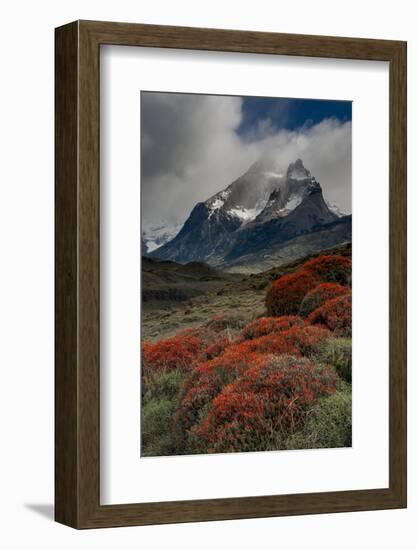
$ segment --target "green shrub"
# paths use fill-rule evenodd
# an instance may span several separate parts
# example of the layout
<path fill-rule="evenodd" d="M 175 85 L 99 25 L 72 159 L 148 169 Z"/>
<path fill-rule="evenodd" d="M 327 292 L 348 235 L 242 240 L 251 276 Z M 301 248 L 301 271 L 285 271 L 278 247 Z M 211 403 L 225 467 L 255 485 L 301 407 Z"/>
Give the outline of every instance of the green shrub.
<path fill-rule="evenodd" d="M 350 384 L 352 380 L 352 343 L 350 338 L 331 338 L 318 344 L 316 353 L 314 355 L 317 362 L 329 364 L 335 367 L 340 377 Z"/>
<path fill-rule="evenodd" d="M 145 456 L 160 456 L 169 455 L 173 453 L 170 429 L 171 424 L 176 405 L 175 401 L 164 398 L 149 401 L 142 408 L 142 425 L 141 429 L 142 439 L 142 454 Z"/>
<path fill-rule="evenodd" d="M 175 398 L 178 394 L 180 388 L 185 378 L 184 373 L 179 370 L 165 371 L 160 374 L 146 380 L 143 380 L 143 402 L 145 402 L 164 397 L 170 399 Z"/>
<path fill-rule="evenodd" d="M 143 379 L 142 408 L 141 415 L 141 430 L 142 438 L 141 442 L 142 454 L 145 456 L 163 456 L 175 454 L 175 450 L 172 438 L 172 424 L 175 412 L 178 405 L 179 394 L 181 386 L 184 380 L 184 374 L 179 370 L 166 371 L 149 379 Z"/>
<path fill-rule="evenodd" d="M 352 409 L 351 386 L 346 384 L 330 397 L 322 398 L 311 410 L 307 421 L 302 430 L 292 435 L 286 442 L 286 449 L 293 449 L 334 448 L 347 447 L 351 447 L 352 443 Z"/>

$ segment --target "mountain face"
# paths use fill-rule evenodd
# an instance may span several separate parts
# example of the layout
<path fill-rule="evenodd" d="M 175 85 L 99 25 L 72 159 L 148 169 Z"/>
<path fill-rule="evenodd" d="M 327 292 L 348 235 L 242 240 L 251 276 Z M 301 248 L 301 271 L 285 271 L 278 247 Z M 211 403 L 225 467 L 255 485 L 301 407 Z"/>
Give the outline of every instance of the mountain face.
<path fill-rule="evenodd" d="M 239 263 L 239 259 L 244 257 L 261 258 L 267 252 L 288 246 L 292 240 L 319 231 L 326 231 L 331 225 L 350 224 L 349 216 L 342 215 L 336 207 L 328 205 L 324 199 L 321 186 L 304 166 L 302 160 L 299 159 L 289 165 L 286 171 L 278 167 L 271 161 L 262 160 L 252 165 L 248 171 L 222 191 L 195 206 L 179 233 L 171 240 L 154 251 L 149 255 L 162 259 L 172 260 L 183 263 L 193 261 L 203 261 L 222 267 Z M 343 231 L 332 231 L 335 237 L 326 240 L 332 246 L 340 244 L 338 235 L 349 236 L 350 228 Z"/>
<path fill-rule="evenodd" d="M 272 191 L 285 182 L 285 173 L 272 171 L 269 167 L 258 162 L 251 166 L 248 171 L 227 187 L 204 202 L 197 203 L 181 230 L 175 238 L 160 248 L 152 255 L 162 259 L 168 259 L 180 262 L 199 261 L 207 261 L 214 264 L 220 262 L 230 247 L 233 240 L 234 233 L 243 225 L 257 216 L 265 207 Z"/>

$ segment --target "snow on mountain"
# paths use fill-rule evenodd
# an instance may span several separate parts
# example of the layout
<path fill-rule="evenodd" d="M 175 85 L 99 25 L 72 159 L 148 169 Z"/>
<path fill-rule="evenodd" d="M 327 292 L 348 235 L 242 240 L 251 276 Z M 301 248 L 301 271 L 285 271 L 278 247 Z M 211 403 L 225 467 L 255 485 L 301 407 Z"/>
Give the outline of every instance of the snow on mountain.
<path fill-rule="evenodd" d="M 265 206 L 264 200 L 254 208 L 250 209 L 240 208 L 239 207 L 233 208 L 228 211 L 230 215 L 235 216 L 241 219 L 245 223 L 254 219 L 255 219 L 258 214 L 262 211 Z"/>
<path fill-rule="evenodd" d="M 336 216 L 341 217 L 345 216 L 346 215 L 337 205 L 329 203 L 328 201 L 325 201 L 327 206 L 331 212 L 333 212 Z"/>
<path fill-rule="evenodd" d="M 302 195 L 291 195 L 287 202 L 286 201 L 285 208 L 286 210 L 291 211 L 295 209 L 299 204 L 301 204 L 303 198 Z"/>
<path fill-rule="evenodd" d="M 218 193 L 209 199 L 205 203 L 209 209 L 209 219 L 213 214 L 214 212 L 220 209 L 224 206 L 224 204 L 230 194 L 230 190 L 226 189 Z"/>
<path fill-rule="evenodd" d="M 145 247 L 145 252 L 150 253 L 156 250 L 160 247 L 174 238 L 179 232 L 183 224 L 176 224 L 170 225 L 166 224 L 159 224 L 155 225 L 151 225 L 147 227 L 142 229 L 142 242 Z"/>
<path fill-rule="evenodd" d="M 219 214 L 236 219 L 243 226 L 253 221 L 266 210 L 272 210 L 280 217 L 284 217 L 300 205 L 307 193 L 320 186 L 311 173 L 304 165 L 301 159 L 297 159 L 284 170 L 273 156 L 269 155 L 264 157 L 253 164 L 248 171 L 226 188 L 206 200 L 204 204 L 209 209 L 208 218 L 214 223 L 218 221 Z M 337 206 L 328 204 L 329 209 L 339 217 L 344 216 Z M 273 193 L 279 191 L 279 196 Z M 212 218 L 215 212 L 217 217 Z"/>
<path fill-rule="evenodd" d="M 263 211 L 267 204 L 270 197 L 271 192 L 285 183 L 286 178 L 285 171 L 277 163 L 275 159 L 269 158 L 263 158 L 251 165 L 245 173 L 226 188 L 208 199 L 204 203 L 209 210 L 209 219 L 211 219 L 214 213 L 221 210 L 222 215 L 237 219 L 243 225 L 255 219 L 259 213 Z"/>

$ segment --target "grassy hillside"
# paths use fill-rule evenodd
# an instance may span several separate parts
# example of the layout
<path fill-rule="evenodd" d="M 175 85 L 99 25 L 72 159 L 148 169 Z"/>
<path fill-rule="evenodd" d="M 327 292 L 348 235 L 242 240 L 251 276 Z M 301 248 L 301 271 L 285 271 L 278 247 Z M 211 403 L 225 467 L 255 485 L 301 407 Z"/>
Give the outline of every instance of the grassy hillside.
<path fill-rule="evenodd" d="M 239 324 L 244 325 L 264 313 L 265 290 L 272 281 L 285 274 L 293 272 L 304 262 L 319 255 L 315 253 L 292 262 L 254 274 L 229 273 L 220 271 L 200 262 L 194 262 L 184 265 L 169 261 L 161 261 L 144 257 L 142 261 L 142 339 L 152 340 L 170 336 L 183 328 L 199 326 L 209 318 L 220 316 L 230 320 L 231 325 Z M 321 253 L 351 256 L 351 243 L 320 252 Z"/>

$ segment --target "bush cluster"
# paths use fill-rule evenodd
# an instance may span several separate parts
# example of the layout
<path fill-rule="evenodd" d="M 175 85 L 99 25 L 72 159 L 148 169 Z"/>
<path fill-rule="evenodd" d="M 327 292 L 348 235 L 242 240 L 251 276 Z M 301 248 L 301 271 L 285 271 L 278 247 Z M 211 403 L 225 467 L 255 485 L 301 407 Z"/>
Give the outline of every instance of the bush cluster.
<path fill-rule="evenodd" d="M 180 393 L 180 389 L 184 379 L 184 373 L 177 369 L 158 373 L 152 377 L 142 380 L 141 432 L 141 447 L 143 456 L 164 456 L 174 454 L 175 448 L 172 437 L 171 428 L 172 419 L 179 404 Z"/>
<path fill-rule="evenodd" d="M 337 283 L 344 286 L 350 286 L 351 282 L 352 262 L 350 258 L 338 255 L 321 255 L 310 260 L 303 264 L 302 269 L 318 279 L 322 282 L 330 282 Z"/>
<path fill-rule="evenodd" d="M 142 343 L 142 371 L 144 376 L 152 375 L 158 372 L 174 370 L 189 371 L 195 364 L 199 357 L 203 345 L 200 337 L 191 330 L 185 330 L 170 338 L 159 341 L 155 343 L 145 342 Z"/>
<path fill-rule="evenodd" d="M 352 383 L 352 342 L 350 338 L 336 337 L 332 337 L 318 345 L 313 356 L 316 362 L 333 365 L 336 369 L 340 377 L 348 383 Z"/>
<path fill-rule="evenodd" d="M 316 309 L 321 306 L 327 301 L 334 298 L 348 294 L 350 292 L 348 288 L 337 283 L 321 283 L 306 294 L 301 303 L 299 313 L 301 317 L 306 317 Z"/>
<path fill-rule="evenodd" d="M 308 271 L 299 270 L 297 272 L 285 275 L 274 281 L 267 292 L 266 301 L 266 305 L 267 311 L 270 316 L 297 315 L 302 301 L 305 295 L 312 289 L 319 284 L 320 280 Z"/>
<path fill-rule="evenodd" d="M 308 317 L 308 322 L 312 324 L 320 324 L 326 326 L 338 336 L 346 336 L 350 337 L 352 334 L 352 299 L 350 291 L 348 294 L 329 300 L 312 312 Z"/>
<path fill-rule="evenodd" d="M 293 434 L 302 423 L 309 408 L 321 397 L 330 395 L 335 392 L 338 378 L 334 370 L 329 367 L 316 365 L 308 359 L 284 355 L 277 357 L 269 356 L 266 361 L 249 369 L 234 383 L 226 386 L 213 401 L 209 412 L 205 420 L 194 429 L 195 433 L 202 438 L 210 452 L 253 451 L 265 447 L 268 443 L 268 437 L 275 431 L 285 434 Z"/>
<path fill-rule="evenodd" d="M 218 395 L 223 388 L 237 379 L 247 370 L 255 365 L 262 365 L 267 358 L 257 353 L 249 353 L 236 346 L 227 349 L 221 356 L 197 366 L 188 378 L 182 387 L 180 404 L 174 417 L 173 430 L 173 435 L 178 451 L 183 453 L 194 452 L 194 438 L 189 438 L 191 428 L 201 422 L 209 411 L 212 400 Z"/>
<path fill-rule="evenodd" d="M 304 322 L 302 318 L 298 316 L 292 315 L 293 316 L 269 317 L 262 317 L 253 321 L 253 322 L 247 325 L 240 333 L 240 339 L 243 340 L 252 339 L 273 333 L 280 333 L 294 326 L 303 326 Z"/>
<path fill-rule="evenodd" d="M 250 451 L 291 448 L 337 447 L 351 445 L 351 386 L 352 368 L 351 345 L 351 260 L 343 256 L 322 255 L 301 265 L 297 271 L 283 276 L 273 282 L 266 294 L 267 316 L 261 317 L 246 325 L 238 318 L 213 317 L 199 328 L 184 330 L 172 337 L 154 343 L 142 342 L 142 450 L 146 456 L 213 452 Z"/>
<path fill-rule="evenodd" d="M 286 442 L 286 448 L 291 449 L 336 448 L 352 446 L 352 402 L 351 387 L 347 386 L 329 397 L 319 400 L 309 413 L 305 426 L 299 431 L 293 434 Z"/>
<path fill-rule="evenodd" d="M 302 303 L 308 293 L 323 283 L 333 283 L 344 286 L 349 286 L 351 281 L 351 260 L 347 257 L 335 255 L 323 255 L 306 262 L 299 269 L 293 273 L 284 275 L 272 283 L 266 295 L 266 306 L 269 316 L 295 315 L 299 314 L 302 307 Z"/>

